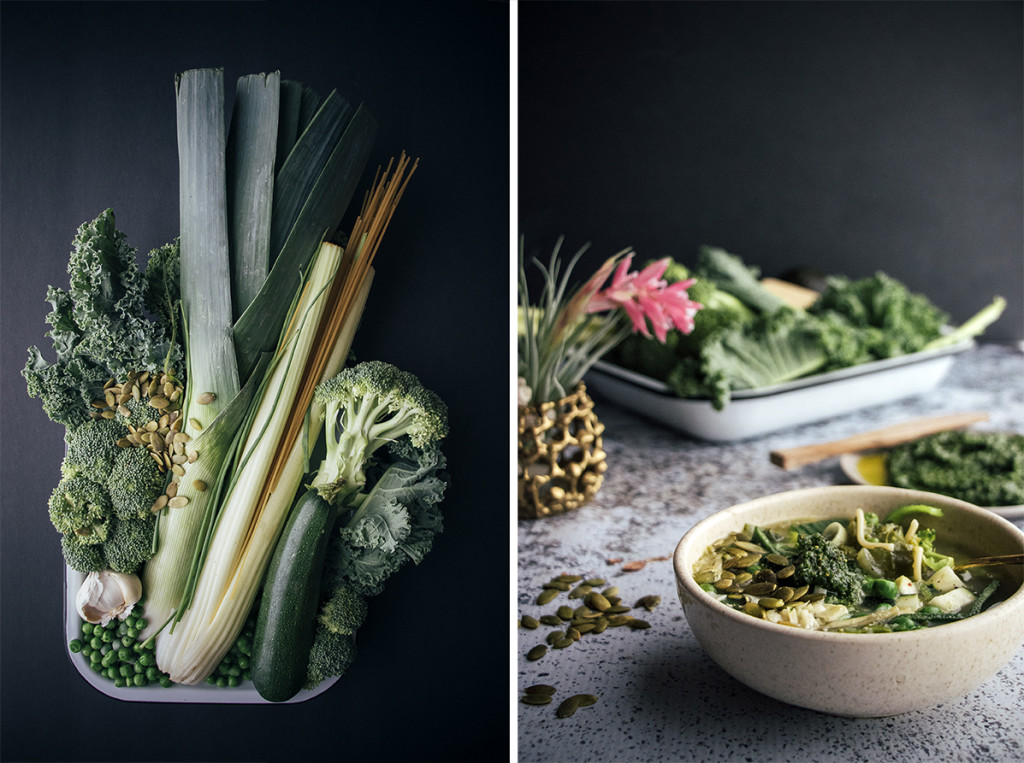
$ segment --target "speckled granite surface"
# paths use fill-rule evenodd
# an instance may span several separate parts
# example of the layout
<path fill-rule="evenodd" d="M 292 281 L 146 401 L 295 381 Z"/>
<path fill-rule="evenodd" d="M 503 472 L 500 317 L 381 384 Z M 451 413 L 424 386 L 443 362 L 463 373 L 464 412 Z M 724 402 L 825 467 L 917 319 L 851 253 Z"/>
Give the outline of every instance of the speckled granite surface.
<path fill-rule="evenodd" d="M 989 411 L 992 427 L 1024 431 L 1024 354 L 1017 348 L 983 345 L 958 359 L 945 382 L 929 394 L 727 446 L 702 443 L 647 423 L 605 401 L 598 401 L 610 469 L 596 501 L 570 515 L 518 523 L 518 613 L 539 616 L 566 602 L 565 595 L 543 608 L 533 602 L 542 584 L 563 571 L 603 577 L 618 587 L 628 605 L 646 593 L 661 595 L 661 605 L 645 616 L 651 629 L 609 628 L 532 663 L 523 657 L 529 648 L 543 642 L 550 627 L 518 631 L 518 690 L 538 682 L 556 686 L 555 702 L 544 707 L 517 703 L 519 761 L 809 761 L 883 760 L 900 761 L 1024 761 L 1024 647 L 998 675 L 968 696 L 932 710 L 882 719 L 843 719 L 789 706 L 751 691 L 727 675 L 706 657 L 688 628 L 676 595 L 670 560 L 649 561 L 640 571 L 625 572 L 607 559 L 637 560 L 669 557 L 679 539 L 696 521 L 722 508 L 761 495 L 799 488 L 848 482 L 834 459 L 787 472 L 769 463 L 768 452 L 774 449 L 826 441 L 920 416 L 975 410 Z M 557 701 L 576 693 L 599 694 L 599 701 L 562 720 L 555 716 Z M 1013 521 L 1024 530 L 1024 518 Z"/>

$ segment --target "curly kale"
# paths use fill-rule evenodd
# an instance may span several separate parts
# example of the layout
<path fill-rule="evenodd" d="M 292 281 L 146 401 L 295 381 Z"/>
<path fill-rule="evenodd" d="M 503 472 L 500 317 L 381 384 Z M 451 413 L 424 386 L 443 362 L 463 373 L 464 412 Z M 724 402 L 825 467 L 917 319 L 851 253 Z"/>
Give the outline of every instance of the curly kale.
<path fill-rule="evenodd" d="M 104 382 L 110 378 L 125 378 L 132 372 L 153 371 L 178 364 L 182 357 L 180 347 L 172 342 L 163 322 L 150 319 L 147 314 L 147 279 L 136 265 L 136 250 L 127 243 L 125 234 L 116 228 L 113 212 L 107 209 L 93 221 L 83 224 L 77 231 L 68 263 L 69 290 L 50 286 L 46 297 L 52 308 L 46 319 L 56 358 L 53 362 L 46 360 L 37 346 L 30 347 L 28 360 L 23 371 L 29 395 L 42 400 L 44 410 L 52 420 L 72 430 L 89 419 L 89 403 L 100 395 Z"/>

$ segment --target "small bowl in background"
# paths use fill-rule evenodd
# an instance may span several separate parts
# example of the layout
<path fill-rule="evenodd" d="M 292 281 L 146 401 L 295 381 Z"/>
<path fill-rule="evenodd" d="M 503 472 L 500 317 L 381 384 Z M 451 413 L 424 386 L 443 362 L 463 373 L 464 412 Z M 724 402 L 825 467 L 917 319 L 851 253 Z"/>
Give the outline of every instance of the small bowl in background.
<path fill-rule="evenodd" d="M 1024 572 L 1020 566 L 1003 568 L 1014 589 L 1007 599 L 974 617 L 937 626 L 899 633 L 857 634 L 815 631 L 763 621 L 724 605 L 702 590 L 692 577 L 692 566 L 710 544 L 749 523 L 764 526 L 797 520 L 853 517 L 858 507 L 883 517 L 898 506 L 924 503 L 943 509 L 943 517 L 921 517 L 921 525 L 935 527 L 941 547 L 944 537 L 963 547 L 971 557 L 1024 552 L 1024 533 L 1002 517 L 968 503 L 932 493 L 897 488 L 854 485 L 803 489 L 767 496 L 727 508 L 695 524 L 678 543 L 673 560 L 679 598 L 692 631 L 707 654 L 728 673 L 751 688 L 783 702 L 839 716 L 882 717 L 937 706 L 971 692 L 1006 665 L 1024 640 Z"/>

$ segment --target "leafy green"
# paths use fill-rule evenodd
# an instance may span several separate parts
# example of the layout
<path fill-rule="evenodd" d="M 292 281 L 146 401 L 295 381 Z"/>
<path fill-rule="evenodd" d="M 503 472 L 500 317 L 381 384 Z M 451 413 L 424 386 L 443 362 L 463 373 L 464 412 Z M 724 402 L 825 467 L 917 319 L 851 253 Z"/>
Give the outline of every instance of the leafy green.
<path fill-rule="evenodd" d="M 789 308 L 785 301 L 763 287 L 759 281 L 760 271 L 755 267 L 748 265 L 739 257 L 721 248 L 709 246 L 701 246 L 698 253 L 696 272 L 697 279 L 709 279 L 721 290 L 731 294 L 752 310 L 759 313 L 771 313 L 777 310 Z"/>
<path fill-rule="evenodd" d="M 107 209 L 91 222 L 83 223 L 77 231 L 68 263 L 69 290 L 49 287 L 46 298 L 53 308 L 46 319 L 56 355 L 56 361 L 47 361 L 38 347 L 29 347 L 29 358 L 22 372 L 30 396 L 41 398 L 45 413 L 52 420 L 72 430 L 89 419 L 90 402 L 100 396 L 104 383 L 111 378 L 126 378 L 130 372 L 156 371 L 180 361 L 180 350 L 172 343 L 166 326 L 158 319 L 151 319 L 147 310 L 147 279 L 136 265 L 136 250 L 127 243 L 125 234 L 116 228 L 113 211 Z"/>

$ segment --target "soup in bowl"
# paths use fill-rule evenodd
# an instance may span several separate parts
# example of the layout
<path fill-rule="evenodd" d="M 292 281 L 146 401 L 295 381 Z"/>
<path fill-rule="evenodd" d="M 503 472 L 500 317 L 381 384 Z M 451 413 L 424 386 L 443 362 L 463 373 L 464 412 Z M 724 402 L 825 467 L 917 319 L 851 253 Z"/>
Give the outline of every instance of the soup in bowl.
<path fill-rule="evenodd" d="M 1019 564 L 974 569 L 960 574 L 957 582 L 933 580 L 938 555 L 951 555 L 957 564 L 976 557 L 1024 553 L 1024 533 L 1002 517 L 962 501 L 926 492 L 886 487 L 840 486 L 797 490 L 760 498 L 722 510 L 696 524 L 678 544 L 673 558 L 678 592 L 689 625 L 707 654 L 734 678 L 762 693 L 787 703 L 837 715 L 859 717 L 887 716 L 940 705 L 968 693 L 1004 667 L 1024 640 L 1024 570 Z M 844 547 L 857 580 L 857 594 L 840 602 L 826 587 L 791 577 L 796 535 L 786 531 L 794 524 Z M 862 556 L 860 570 L 853 555 L 859 545 L 855 538 L 836 537 L 838 533 L 863 533 L 875 557 L 884 561 L 885 551 L 873 548 L 877 540 L 862 524 L 877 519 L 882 523 L 898 508 L 910 548 L 922 537 L 934 538 L 935 547 L 925 560 L 897 538 L 905 557 L 887 575 Z M 714 557 L 727 545 L 734 558 L 725 562 L 726 581 Z M 891 591 L 880 579 L 888 577 L 899 589 Z M 734 547 L 737 537 L 749 555 Z M 751 538 L 752 527 L 761 531 Z M 932 511 L 905 507 L 930 507 Z"/>

